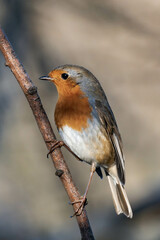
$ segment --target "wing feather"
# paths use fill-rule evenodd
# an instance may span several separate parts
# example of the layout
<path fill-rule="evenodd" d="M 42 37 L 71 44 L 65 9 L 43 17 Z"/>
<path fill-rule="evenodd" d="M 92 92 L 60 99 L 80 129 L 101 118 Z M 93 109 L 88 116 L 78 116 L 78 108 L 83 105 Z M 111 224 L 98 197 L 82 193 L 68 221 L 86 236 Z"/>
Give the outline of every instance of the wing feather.
<path fill-rule="evenodd" d="M 98 100 L 96 100 L 95 103 L 95 107 L 98 114 L 100 120 L 106 131 L 115 151 L 115 158 L 118 175 L 120 180 L 122 184 L 125 184 L 125 165 L 123 153 L 122 148 L 122 141 L 118 128 L 115 118 L 111 109 L 108 103 L 104 105 Z"/>

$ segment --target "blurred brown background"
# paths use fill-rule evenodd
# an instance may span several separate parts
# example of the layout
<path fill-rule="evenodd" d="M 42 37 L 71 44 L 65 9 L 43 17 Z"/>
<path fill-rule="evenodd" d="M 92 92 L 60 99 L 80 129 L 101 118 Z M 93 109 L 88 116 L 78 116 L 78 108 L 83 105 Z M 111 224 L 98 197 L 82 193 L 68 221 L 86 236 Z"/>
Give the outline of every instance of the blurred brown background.
<path fill-rule="evenodd" d="M 89 69 L 100 80 L 115 114 L 123 140 L 126 160 L 127 192 L 134 211 L 134 217 L 132 221 L 122 216 L 116 216 L 106 178 L 101 181 L 95 174 L 88 196 L 89 203 L 87 207 L 88 213 L 96 240 L 115 240 L 119 239 L 142 240 L 160 240 L 160 166 L 159 162 L 160 146 L 160 61 L 160 2 L 156 0 L 137 0 L 133 1 L 119 0 L 58 0 L 33 0 L 24 1 L 18 0 L 0 0 L 0 22 L 25 68 L 38 89 L 44 106 L 58 137 L 53 118 L 53 114 L 57 96 L 56 88 L 49 83 L 39 81 L 38 77 L 46 74 L 53 68 L 58 65 L 69 63 L 81 65 Z M 73 214 L 72 207 L 68 205 L 68 199 L 59 179 L 55 176 L 52 162 L 46 158 L 47 150 L 37 127 L 31 111 L 21 90 L 9 69 L 4 66 L 4 58 L 0 53 L 0 239 L 7 239 L 71 240 L 80 239 L 79 230 L 75 220 L 68 217 Z M 68 153 L 64 151 L 65 157 L 73 177 L 81 193 L 85 190 L 89 175 L 89 166 L 76 160 Z"/>

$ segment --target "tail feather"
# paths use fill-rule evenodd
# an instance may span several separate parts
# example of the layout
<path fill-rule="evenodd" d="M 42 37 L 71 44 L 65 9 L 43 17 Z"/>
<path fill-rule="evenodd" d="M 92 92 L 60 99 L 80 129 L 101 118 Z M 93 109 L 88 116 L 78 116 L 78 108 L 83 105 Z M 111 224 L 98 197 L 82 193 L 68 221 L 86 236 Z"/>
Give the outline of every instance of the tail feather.
<path fill-rule="evenodd" d="M 118 215 L 122 213 L 126 215 L 127 217 L 132 218 L 133 216 L 132 210 L 130 204 L 125 190 L 124 187 L 120 181 L 118 177 L 114 177 L 110 175 L 106 176 L 108 177 L 109 184 L 111 191 L 114 204 L 116 212 Z"/>
<path fill-rule="evenodd" d="M 112 178 L 110 176 L 106 176 L 108 177 L 109 184 L 111 191 L 114 205 L 116 212 L 118 215 L 122 213 L 122 211 L 119 201 L 116 189 L 115 183 L 114 183 Z"/>

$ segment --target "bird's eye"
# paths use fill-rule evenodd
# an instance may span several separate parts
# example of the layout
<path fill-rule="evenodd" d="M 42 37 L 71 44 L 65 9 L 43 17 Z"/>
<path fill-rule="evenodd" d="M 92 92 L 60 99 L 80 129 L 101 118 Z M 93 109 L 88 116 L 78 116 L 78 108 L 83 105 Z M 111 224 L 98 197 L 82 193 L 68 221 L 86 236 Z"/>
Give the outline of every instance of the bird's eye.
<path fill-rule="evenodd" d="M 62 73 L 61 77 L 65 80 L 67 79 L 69 75 L 66 73 Z"/>

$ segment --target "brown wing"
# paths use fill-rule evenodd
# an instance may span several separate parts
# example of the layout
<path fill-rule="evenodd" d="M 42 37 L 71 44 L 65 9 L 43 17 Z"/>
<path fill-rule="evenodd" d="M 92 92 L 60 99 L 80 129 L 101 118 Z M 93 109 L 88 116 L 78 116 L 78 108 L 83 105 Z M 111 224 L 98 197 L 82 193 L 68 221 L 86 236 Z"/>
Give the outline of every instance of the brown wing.
<path fill-rule="evenodd" d="M 123 185 L 124 183 L 125 185 L 125 174 L 124 163 L 124 159 L 122 149 L 122 142 L 121 138 L 116 121 L 112 111 L 108 103 L 104 105 L 98 100 L 96 100 L 95 103 L 95 108 L 98 114 L 100 120 L 105 129 L 112 144 L 114 148 L 115 152 L 115 158 L 118 174 L 119 178 Z"/>

